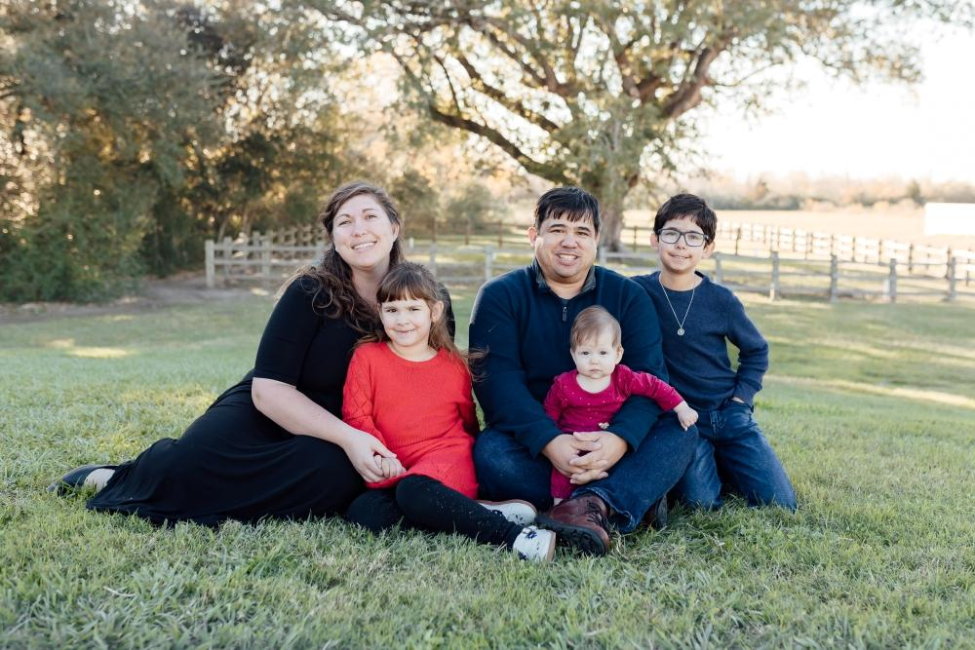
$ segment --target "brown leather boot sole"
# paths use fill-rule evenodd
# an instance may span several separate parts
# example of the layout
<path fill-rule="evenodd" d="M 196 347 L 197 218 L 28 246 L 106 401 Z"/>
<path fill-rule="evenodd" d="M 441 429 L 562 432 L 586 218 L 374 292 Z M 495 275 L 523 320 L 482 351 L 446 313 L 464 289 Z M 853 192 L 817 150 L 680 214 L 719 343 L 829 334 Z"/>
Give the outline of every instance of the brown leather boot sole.
<path fill-rule="evenodd" d="M 544 514 L 539 514 L 536 520 L 536 525 L 554 531 L 558 537 L 558 541 L 568 543 L 588 555 L 605 556 L 609 550 L 609 544 L 596 531 L 589 527 L 572 525 L 549 517 Z"/>

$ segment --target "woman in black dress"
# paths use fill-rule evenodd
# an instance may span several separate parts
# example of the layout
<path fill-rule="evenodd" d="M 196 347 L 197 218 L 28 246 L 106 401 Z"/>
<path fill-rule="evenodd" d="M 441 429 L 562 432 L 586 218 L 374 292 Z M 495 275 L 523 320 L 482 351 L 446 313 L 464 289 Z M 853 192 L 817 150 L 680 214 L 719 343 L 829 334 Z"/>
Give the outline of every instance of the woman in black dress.
<path fill-rule="evenodd" d="M 176 440 L 169 438 L 154 443 L 134 460 L 118 466 L 88 466 L 71 471 L 51 489 L 90 487 L 98 491 L 86 506 L 94 510 L 136 514 L 157 523 L 189 520 L 209 526 L 230 519 L 252 522 L 264 518 L 300 518 L 341 513 L 364 488 L 364 482 L 382 479 L 373 456 L 394 456 L 376 438 L 341 422 L 342 390 L 352 349 L 360 335 L 376 328 L 375 292 L 387 269 L 404 259 L 399 241 L 400 217 L 385 191 L 364 183 L 352 183 L 334 191 L 320 218 L 332 244 L 319 267 L 304 268 L 284 290 L 262 335 L 253 372 L 227 391 Z"/>

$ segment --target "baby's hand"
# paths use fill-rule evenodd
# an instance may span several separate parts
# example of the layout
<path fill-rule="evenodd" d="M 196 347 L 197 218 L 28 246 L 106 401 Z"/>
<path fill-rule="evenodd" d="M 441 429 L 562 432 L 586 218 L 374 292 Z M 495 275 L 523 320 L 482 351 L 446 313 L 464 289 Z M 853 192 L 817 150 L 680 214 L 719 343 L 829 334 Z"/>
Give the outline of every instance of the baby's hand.
<path fill-rule="evenodd" d="M 395 477 L 405 473 L 405 469 L 398 459 L 394 458 L 385 458 L 377 455 L 376 460 L 382 473 L 383 477 L 387 479 Z"/>
<path fill-rule="evenodd" d="M 682 401 L 674 410 L 677 415 L 681 425 L 685 431 L 697 422 L 698 418 L 698 414 L 694 409 L 690 408 L 686 401 Z"/>

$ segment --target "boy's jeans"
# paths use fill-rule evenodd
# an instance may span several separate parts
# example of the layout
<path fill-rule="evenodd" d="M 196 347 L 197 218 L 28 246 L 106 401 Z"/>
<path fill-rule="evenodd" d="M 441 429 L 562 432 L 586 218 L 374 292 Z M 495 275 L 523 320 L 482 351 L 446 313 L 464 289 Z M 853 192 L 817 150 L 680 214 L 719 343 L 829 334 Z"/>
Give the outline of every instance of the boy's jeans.
<path fill-rule="evenodd" d="M 692 462 L 674 490 L 674 495 L 689 504 L 711 509 L 721 507 L 722 477 L 727 482 L 727 488 L 742 495 L 753 506 L 769 504 L 795 510 L 796 500 L 794 489 L 782 465 L 765 436 L 753 418 L 751 406 L 730 399 L 717 411 L 700 411 L 698 423 L 699 441 Z"/>
<path fill-rule="evenodd" d="M 649 508 L 672 488 L 684 473 L 697 447 L 698 438 L 694 428 L 684 432 L 674 414 L 667 413 L 660 417 L 637 450 L 627 452 L 609 472 L 609 477 L 575 488 L 573 497 L 594 493 L 604 500 L 613 511 L 610 520 L 621 533 L 635 530 Z M 477 436 L 473 454 L 482 497 L 491 500 L 525 499 L 543 511 L 552 505 L 551 486 L 552 464 L 542 455 L 533 458 L 527 448 L 511 436 L 496 429 L 488 428 Z"/>

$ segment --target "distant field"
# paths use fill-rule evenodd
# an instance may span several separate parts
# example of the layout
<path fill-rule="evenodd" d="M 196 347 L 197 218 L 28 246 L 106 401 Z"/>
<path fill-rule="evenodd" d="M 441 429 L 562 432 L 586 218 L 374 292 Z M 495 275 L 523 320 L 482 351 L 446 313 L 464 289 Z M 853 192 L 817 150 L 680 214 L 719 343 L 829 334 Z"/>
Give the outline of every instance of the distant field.
<path fill-rule="evenodd" d="M 957 249 L 975 250 L 975 237 L 947 236 L 924 236 L 923 210 L 909 211 L 892 209 L 888 212 L 877 212 L 870 210 L 838 209 L 834 211 L 788 211 L 718 210 L 718 220 L 732 222 L 751 223 L 830 233 L 869 237 L 877 239 L 890 239 L 934 246 L 950 246 Z M 625 213 L 627 226 L 651 226 L 655 214 L 649 210 L 629 210 Z M 530 224 L 532 205 L 517 205 L 512 218 Z"/>

